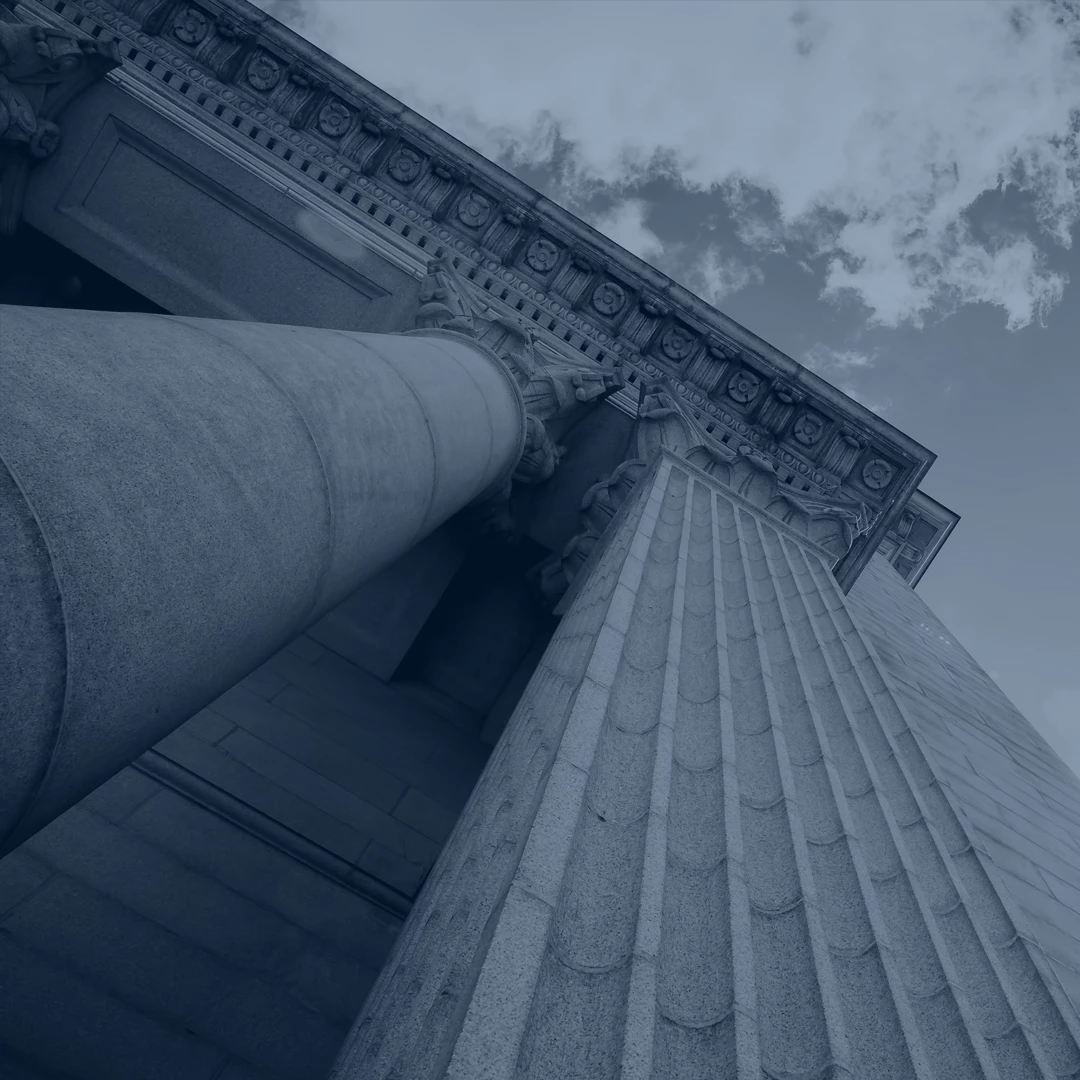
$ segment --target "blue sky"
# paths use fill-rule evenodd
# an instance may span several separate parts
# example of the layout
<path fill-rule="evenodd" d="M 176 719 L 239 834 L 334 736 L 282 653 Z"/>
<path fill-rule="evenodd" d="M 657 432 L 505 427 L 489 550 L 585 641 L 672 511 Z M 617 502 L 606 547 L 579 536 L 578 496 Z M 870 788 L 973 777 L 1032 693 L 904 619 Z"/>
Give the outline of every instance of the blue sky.
<path fill-rule="evenodd" d="M 962 521 L 918 588 L 927 602 L 1074 769 L 1080 773 L 1080 556 L 1077 461 L 1080 456 L 1080 254 L 1072 243 L 1080 216 L 1080 5 L 1029 0 L 878 0 L 874 3 L 702 0 L 256 0 L 265 9 L 327 52 L 674 278 L 939 454 L 923 489 L 961 514 Z"/>

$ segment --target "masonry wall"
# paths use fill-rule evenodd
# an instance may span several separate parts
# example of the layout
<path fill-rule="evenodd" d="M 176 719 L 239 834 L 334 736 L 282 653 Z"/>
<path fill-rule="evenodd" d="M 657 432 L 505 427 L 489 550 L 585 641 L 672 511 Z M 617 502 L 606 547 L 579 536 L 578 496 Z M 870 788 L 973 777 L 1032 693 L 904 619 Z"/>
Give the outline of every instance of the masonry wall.
<path fill-rule="evenodd" d="M 0 863 L 0 1075 L 81 1080 L 238 1080 L 255 1077 L 291 1080 L 322 1080 L 392 943 L 404 916 L 483 767 L 490 747 L 304 635 Z"/>
<path fill-rule="evenodd" d="M 1080 781 L 919 597 L 881 556 L 874 557 L 848 595 L 849 610 L 879 655 L 893 689 L 927 749 L 939 777 L 961 806 L 981 847 L 1000 871 L 1004 887 L 1018 909 L 1017 930 L 1040 950 L 1075 1008 L 1080 1012 Z"/>

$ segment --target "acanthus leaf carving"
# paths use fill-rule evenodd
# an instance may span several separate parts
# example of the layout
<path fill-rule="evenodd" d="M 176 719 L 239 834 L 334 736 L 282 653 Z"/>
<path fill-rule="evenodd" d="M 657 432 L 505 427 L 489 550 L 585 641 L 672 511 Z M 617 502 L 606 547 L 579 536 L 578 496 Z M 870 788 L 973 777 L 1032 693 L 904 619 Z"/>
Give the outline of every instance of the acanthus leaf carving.
<path fill-rule="evenodd" d="M 621 368 L 575 362 L 539 345 L 537 332 L 522 319 L 494 308 L 484 293 L 458 274 L 449 255 L 430 261 L 419 294 L 420 305 L 414 323 L 416 330 L 439 329 L 465 334 L 492 349 L 506 365 L 521 390 L 527 412 L 525 449 L 512 477 L 519 483 L 539 483 L 551 477 L 564 453 L 551 433 L 562 429 L 588 407 L 622 388 L 624 384 Z"/>
<path fill-rule="evenodd" d="M 649 461 L 662 446 L 677 454 L 685 454 L 695 447 L 713 444 L 720 455 L 731 454 L 723 445 L 710 437 L 693 412 L 676 392 L 672 383 L 666 377 L 643 383 L 640 395 L 633 441 L 635 457 Z"/>
<path fill-rule="evenodd" d="M 610 522 L 648 467 L 648 461 L 638 458 L 632 458 L 622 462 L 611 474 L 596 481 L 584 494 L 579 509 L 579 521 L 581 528 L 562 549 L 534 567 L 530 573 L 538 585 L 544 601 L 552 608 L 556 605 L 581 569 Z"/>
<path fill-rule="evenodd" d="M 18 225 L 30 169 L 34 161 L 53 155 L 60 142 L 60 129 L 55 119 L 71 100 L 122 62 L 116 43 L 48 27 L 18 22 L 8 10 L 0 7 L 0 235 L 13 235 Z"/>

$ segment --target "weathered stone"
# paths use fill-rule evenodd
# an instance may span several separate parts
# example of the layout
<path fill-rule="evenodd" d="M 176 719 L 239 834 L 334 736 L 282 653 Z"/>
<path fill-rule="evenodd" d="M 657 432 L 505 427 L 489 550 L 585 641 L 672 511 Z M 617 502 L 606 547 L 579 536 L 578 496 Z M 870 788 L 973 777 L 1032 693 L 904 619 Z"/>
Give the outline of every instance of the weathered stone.
<path fill-rule="evenodd" d="M 0 833 L 10 849 L 203 707 L 462 507 L 500 488 L 518 463 L 526 436 L 522 395 L 502 361 L 476 340 L 443 330 L 393 336 L 148 315 L 4 307 L 0 319 L 0 490 L 0 531 L 7 539 L 0 636 L 0 760 L 5 778 Z"/>
<path fill-rule="evenodd" d="M 940 796 L 935 776 L 831 574 L 832 553 L 718 480 L 664 451 L 613 521 L 411 915 L 331 1074 L 337 1080 L 387 1077 L 504 1078 L 767 1077 L 1046 1080 L 1080 1068 L 1076 1010 L 1046 980 L 995 899 L 995 886 L 972 848 L 967 825 Z M 1048 898 L 1038 903 L 1044 922 L 1055 920 Z"/>

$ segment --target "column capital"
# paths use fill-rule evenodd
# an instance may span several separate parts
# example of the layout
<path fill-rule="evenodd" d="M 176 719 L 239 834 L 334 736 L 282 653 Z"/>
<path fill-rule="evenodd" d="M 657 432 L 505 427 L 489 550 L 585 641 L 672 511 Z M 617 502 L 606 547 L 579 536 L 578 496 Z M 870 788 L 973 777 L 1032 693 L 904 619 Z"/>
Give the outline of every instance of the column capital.
<path fill-rule="evenodd" d="M 69 102 L 122 62 L 116 42 L 104 41 L 51 27 L 20 22 L 9 9 L 0 4 L 0 235 L 11 235 L 17 230 L 30 169 L 34 163 L 52 155 L 62 138 L 56 119 Z"/>
<path fill-rule="evenodd" d="M 602 489 L 604 502 L 610 506 L 609 519 L 633 487 L 626 481 L 630 474 L 659 455 L 669 456 L 707 474 L 730 490 L 732 497 L 773 518 L 778 524 L 791 527 L 816 546 L 832 567 L 840 562 L 859 538 L 871 530 L 880 514 L 865 503 L 843 496 L 831 496 L 795 490 L 781 480 L 773 461 L 748 443 L 726 444 L 709 431 L 675 391 L 668 378 L 658 378 L 641 384 L 635 427 L 627 460 L 587 491 L 580 508 L 581 529 L 563 549 L 534 568 L 543 594 L 558 613 L 565 609 L 564 594 L 577 575 L 608 521 L 597 520 L 596 496 Z"/>
<path fill-rule="evenodd" d="M 507 502 L 512 483 L 539 484 L 552 476 L 565 452 L 557 439 L 587 410 L 624 387 L 625 381 L 620 366 L 574 361 L 543 347 L 533 327 L 526 320 L 494 309 L 484 295 L 456 270 L 452 256 L 444 255 L 430 261 L 421 288 L 413 333 L 450 332 L 466 336 L 491 350 L 508 369 L 521 392 L 527 414 L 526 437 L 518 463 L 500 493 L 489 502 L 484 512 L 487 524 L 499 531 L 512 531 Z"/>

